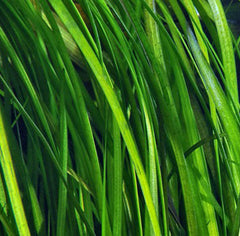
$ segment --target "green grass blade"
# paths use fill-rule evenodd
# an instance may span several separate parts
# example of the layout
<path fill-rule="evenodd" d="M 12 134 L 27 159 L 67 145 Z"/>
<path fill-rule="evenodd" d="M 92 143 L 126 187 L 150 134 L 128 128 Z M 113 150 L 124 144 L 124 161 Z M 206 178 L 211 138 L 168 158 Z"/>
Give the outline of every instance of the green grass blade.
<path fill-rule="evenodd" d="M 9 196 L 14 216 L 16 222 L 19 235 L 25 236 L 30 235 L 30 233 L 23 206 L 17 181 L 13 165 L 11 154 L 9 149 L 8 142 L 5 129 L 4 120 L 3 122 L 2 105 L 0 108 L 0 133 L 1 137 L 0 142 L 0 157 L 1 165 Z"/>
<path fill-rule="evenodd" d="M 114 203 L 113 224 L 113 235 L 119 236 L 122 235 L 122 207 L 122 203 L 123 199 L 122 196 L 123 190 L 122 192 L 123 187 L 122 170 L 123 166 L 122 168 L 123 159 L 122 161 L 121 139 L 120 132 L 117 123 L 115 119 L 113 119 L 113 130 L 114 150 L 114 174 L 113 172 L 114 178 L 114 182 L 113 184 L 114 188 L 113 193 Z"/>
<path fill-rule="evenodd" d="M 223 64 L 223 70 L 228 90 L 231 94 L 233 101 L 238 108 L 238 89 L 237 82 L 236 67 L 235 63 L 234 54 L 230 32 L 225 13 L 220 0 L 208 0 L 209 4 L 212 10 L 218 34 L 219 43 L 220 43 L 221 52 L 221 56 Z M 230 95 L 229 93 L 228 96 Z"/>
<path fill-rule="evenodd" d="M 60 155 L 61 161 L 60 161 L 62 169 L 62 171 L 67 182 L 67 172 L 68 152 L 68 145 L 67 124 L 66 112 L 65 103 L 65 98 L 64 94 L 65 94 L 64 86 L 64 82 L 62 82 L 62 88 L 60 98 L 60 139 L 61 137 L 60 146 Z M 59 186 L 58 203 L 58 208 L 57 229 L 57 235 L 65 235 L 65 226 L 67 206 L 67 189 L 63 182 L 60 180 Z"/>

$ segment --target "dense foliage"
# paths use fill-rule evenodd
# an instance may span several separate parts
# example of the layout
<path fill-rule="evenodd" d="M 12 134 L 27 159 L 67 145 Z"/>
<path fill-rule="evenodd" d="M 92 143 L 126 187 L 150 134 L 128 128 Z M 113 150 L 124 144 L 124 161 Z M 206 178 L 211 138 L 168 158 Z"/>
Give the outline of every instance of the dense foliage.
<path fill-rule="evenodd" d="M 238 235 L 240 223 L 240 128 L 238 78 L 240 31 L 240 2 L 213 0 L 113 0 L 34 0 L 0 0 L 0 209 L 0 235 L 165 235 Z"/>

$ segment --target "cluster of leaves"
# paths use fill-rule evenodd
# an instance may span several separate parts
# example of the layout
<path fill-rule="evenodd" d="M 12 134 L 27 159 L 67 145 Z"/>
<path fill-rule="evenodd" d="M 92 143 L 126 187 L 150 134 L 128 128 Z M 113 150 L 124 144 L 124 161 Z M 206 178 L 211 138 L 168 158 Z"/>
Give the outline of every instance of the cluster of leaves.
<path fill-rule="evenodd" d="M 233 36 L 226 18 L 226 12 L 231 12 L 230 2 L 223 8 L 220 0 L 183 1 L 162 0 L 80 0 L 73 2 L 69 0 L 41 0 L 37 1 L 23 0 L 1 0 L 0 5 L 0 159 L 1 166 L 0 177 L 0 235 L 106 235 L 211 235 L 238 235 L 240 219 L 240 135 L 239 98 L 236 63 L 240 59 L 238 30 Z M 234 25 L 239 19 L 228 21 Z"/>

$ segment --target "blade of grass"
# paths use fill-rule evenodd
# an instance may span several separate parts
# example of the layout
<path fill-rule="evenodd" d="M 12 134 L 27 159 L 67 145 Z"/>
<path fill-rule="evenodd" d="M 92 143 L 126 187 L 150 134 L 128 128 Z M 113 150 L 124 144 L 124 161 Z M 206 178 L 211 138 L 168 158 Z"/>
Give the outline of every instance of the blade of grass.
<path fill-rule="evenodd" d="M 221 53 L 224 70 L 224 73 L 228 90 L 228 91 L 232 93 L 227 96 L 231 96 L 235 105 L 235 106 L 239 107 L 238 104 L 239 99 L 238 98 L 238 90 L 237 81 L 236 68 L 232 43 L 230 32 L 225 13 L 224 12 L 221 1 L 217 0 L 208 0 L 210 6 L 212 10 L 218 34 L 218 38 L 220 43 Z"/>
<path fill-rule="evenodd" d="M 109 220 L 109 210 L 108 212 L 109 206 L 108 201 L 107 196 L 108 198 L 107 189 L 107 182 L 108 176 L 109 160 L 111 157 L 108 151 L 107 146 L 108 141 L 110 138 L 107 131 L 110 125 L 109 123 L 111 123 L 111 114 L 109 114 L 109 107 L 107 106 L 105 110 L 105 131 L 104 133 L 106 134 L 104 139 L 103 142 L 104 149 L 103 150 L 103 185 L 102 210 L 101 223 L 102 227 L 101 234 L 104 235 L 112 235 L 112 231 L 109 226 L 110 225 Z M 112 178 L 111 174 L 111 170 L 110 173 L 111 178 Z"/>
<path fill-rule="evenodd" d="M 4 125 L 2 110 L 2 105 L 0 108 L 0 132 L 1 136 L 0 143 L 0 155 L 1 165 L 9 196 L 14 216 L 19 234 L 25 236 L 30 235 L 30 233 L 23 206 L 17 181 L 12 161 L 12 159 L 8 144 L 8 142 Z"/>
<path fill-rule="evenodd" d="M 60 159 L 61 157 L 60 163 L 64 177 L 67 182 L 67 172 L 68 152 L 68 144 L 67 123 L 66 113 L 65 102 L 65 91 L 64 87 L 65 87 L 64 81 L 62 81 L 60 99 Z M 67 206 L 67 189 L 63 182 L 60 180 L 59 186 L 58 201 L 58 206 L 57 227 L 57 232 L 56 230 L 57 235 L 65 235 L 65 226 Z"/>
<path fill-rule="evenodd" d="M 196 35 L 197 40 L 202 51 L 207 60 L 208 60 L 208 52 L 205 44 L 202 38 L 201 34 L 203 31 L 200 20 L 198 16 L 198 14 L 197 9 L 196 9 L 192 0 L 183 0 L 183 4 L 188 13 L 188 14 L 193 25 L 194 31 Z M 185 33 L 186 35 L 187 29 L 187 24 L 185 24 L 186 28 L 184 28 Z"/>
<path fill-rule="evenodd" d="M 122 235 L 122 191 L 123 184 L 122 173 L 122 167 L 123 159 L 122 161 L 121 138 L 120 133 L 117 122 L 116 121 L 114 117 L 113 120 L 113 130 L 114 150 L 114 190 L 113 194 L 114 202 L 113 225 L 113 235 L 119 236 Z"/>

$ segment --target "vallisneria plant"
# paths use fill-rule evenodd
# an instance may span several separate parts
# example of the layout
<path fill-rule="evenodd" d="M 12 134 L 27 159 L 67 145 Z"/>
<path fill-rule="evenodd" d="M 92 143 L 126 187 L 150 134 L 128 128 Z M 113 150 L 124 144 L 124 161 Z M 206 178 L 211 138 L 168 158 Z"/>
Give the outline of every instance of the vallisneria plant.
<path fill-rule="evenodd" d="M 239 31 L 240 19 L 236 11 L 240 11 L 240 3 L 236 1 L 204 0 L 199 1 L 187 0 L 77 0 L 0 0 L 0 185 L 0 235 L 115 235 L 195 235 L 238 235 L 240 226 L 240 128 L 238 79 L 239 75 L 240 43 Z"/>

